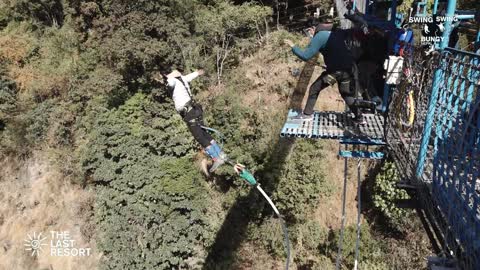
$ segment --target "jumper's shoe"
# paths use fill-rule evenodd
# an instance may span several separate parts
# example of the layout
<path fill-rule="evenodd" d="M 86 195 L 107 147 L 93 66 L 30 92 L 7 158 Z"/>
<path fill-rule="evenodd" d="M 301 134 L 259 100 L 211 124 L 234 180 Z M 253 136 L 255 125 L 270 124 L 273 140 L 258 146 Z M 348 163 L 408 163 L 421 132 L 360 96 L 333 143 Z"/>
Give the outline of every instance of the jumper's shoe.
<path fill-rule="evenodd" d="M 314 117 L 314 115 L 313 114 L 307 115 L 302 113 L 295 116 L 290 119 L 292 120 L 309 121 L 313 121 Z"/>
<path fill-rule="evenodd" d="M 215 170 L 226 162 L 227 158 L 226 154 L 222 151 L 221 151 L 217 158 L 216 158 L 211 159 L 215 162 L 213 164 L 210 168 L 209 171 L 211 173 L 215 171 Z"/>

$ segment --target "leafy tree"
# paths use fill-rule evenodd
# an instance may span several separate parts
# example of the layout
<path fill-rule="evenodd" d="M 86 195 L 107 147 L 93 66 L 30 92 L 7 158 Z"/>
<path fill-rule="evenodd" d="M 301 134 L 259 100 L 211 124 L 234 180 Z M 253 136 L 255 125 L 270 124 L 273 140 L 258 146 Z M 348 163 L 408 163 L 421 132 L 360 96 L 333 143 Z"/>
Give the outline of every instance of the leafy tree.
<path fill-rule="evenodd" d="M 192 268 L 197 265 L 188 265 L 189 259 L 201 257 L 205 246 L 210 241 L 211 235 L 208 219 L 205 215 L 207 206 L 205 193 L 198 184 L 199 176 L 191 167 L 189 159 L 182 158 L 174 160 L 151 159 L 141 163 L 132 164 L 125 166 L 121 178 L 119 172 L 109 171 L 117 175 L 117 179 L 113 180 L 108 186 L 98 188 L 98 195 L 96 207 L 96 214 L 100 239 L 99 246 L 106 256 L 103 265 L 103 269 L 165 269 Z"/>
<path fill-rule="evenodd" d="M 271 9 L 257 6 L 251 3 L 245 3 L 239 6 L 233 6 L 230 2 L 217 0 L 213 5 L 199 11 L 196 20 L 196 30 L 200 33 L 204 34 L 206 47 L 211 49 L 215 57 L 217 76 L 218 82 L 222 76 L 225 65 L 233 53 L 235 40 L 238 37 L 248 37 L 251 32 L 255 30 L 259 30 L 259 25 L 263 25 L 263 20 L 269 15 L 271 15 Z"/>
<path fill-rule="evenodd" d="M 118 1 L 104 0 L 85 3 L 78 1 L 71 1 L 72 8 L 77 28 L 84 32 L 85 45 L 91 48 L 96 48 L 99 52 L 100 60 L 108 67 L 122 75 L 129 89 L 135 90 L 150 83 L 148 72 L 165 66 L 180 66 L 181 60 L 175 37 L 180 37 L 180 43 L 191 35 L 189 30 L 193 28 L 193 22 L 194 11 L 198 1 L 169 1 L 165 0 L 159 1 Z"/>
<path fill-rule="evenodd" d="M 13 20 L 18 21 L 31 20 L 45 26 L 60 26 L 63 24 L 64 14 L 63 6 L 61 0 L 4 0 L 0 5 L 0 21 L 9 21 Z"/>
<path fill-rule="evenodd" d="M 410 9 L 413 9 L 412 14 L 412 16 L 414 16 L 416 11 L 416 9 L 414 6 L 414 4 L 415 0 L 404 0 L 402 4 L 401 5 L 397 7 L 397 11 L 400 13 L 404 14 L 406 17 L 404 18 L 408 19 L 408 15 L 410 14 Z"/>

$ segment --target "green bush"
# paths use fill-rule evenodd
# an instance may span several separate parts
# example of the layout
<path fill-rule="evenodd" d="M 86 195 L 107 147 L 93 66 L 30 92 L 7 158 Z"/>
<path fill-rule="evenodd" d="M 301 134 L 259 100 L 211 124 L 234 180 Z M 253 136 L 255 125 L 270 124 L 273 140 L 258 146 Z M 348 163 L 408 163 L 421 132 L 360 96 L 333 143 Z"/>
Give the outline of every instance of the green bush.
<path fill-rule="evenodd" d="M 18 136 L 17 132 L 22 128 L 15 123 L 15 110 L 17 109 L 17 105 L 16 86 L 15 82 L 6 76 L 3 64 L 3 62 L 0 62 L 0 157 L 9 153 L 15 153 L 17 148 L 21 145 L 21 140 L 22 136 Z"/>
<path fill-rule="evenodd" d="M 210 126 L 217 129 L 223 133 L 224 137 L 224 147 L 229 156 L 248 167 L 251 171 L 257 171 L 259 167 L 265 161 L 255 158 L 262 152 L 258 150 L 257 140 L 262 136 L 263 132 L 259 117 L 251 108 L 248 108 L 242 104 L 232 90 L 228 90 L 226 93 L 219 96 L 204 108 L 206 125 Z M 248 81 L 244 84 L 248 86 Z M 218 136 L 215 135 L 218 141 Z"/>
<path fill-rule="evenodd" d="M 54 102 L 51 100 L 49 100 L 38 104 L 34 106 L 34 108 L 25 115 L 25 120 L 27 124 L 26 132 L 26 137 L 31 145 L 39 145 L 46 140 L 47 132 L 51 122 L 51 114 L 54 109 Z"/>
<path fill-rule="evenodd" d="M 252 3 L 245 3 L 236 6 L 227 1 L 216 0 L 215 4 L 199 10 L 197 13 L 195 25 L 197 32 L 203 36 L 204 40 L 204 49 L 209 50 L 211 54 L 216 56 L 216 66 L 217 80 L 221 78 L 225 69 L 236 62 L 235 56 L 238 56 L 242 46 L 234 46 L 238 43 L 237 38 L 248 38 L 254 33 L 257 28 L 260 32 L 260 27 L 264 24 L 264 20 L 271 14 L 272 10 L 267 7 L 261 7 Z"/>
<path fill-rule="evenodd" d="M 312 220 L 309 220 L 305 223 L 298 225 L 298 237 L 297 242 L 301 242 L 303 248 L 313 253 L 318 252 L 319 247 L 327 240 L 328 234 L 327 230 L 323 227 L 316 221 Z"/>
<path fill-rule="evenodd" d="M 328 229 L 322 226 L 316 221 L 312 219 L 308 219 L 305 223 L 300 223 L 290 227 L 292 232 L 291 236 L 295 253 L 295 262 L 300 269 L 334 269 L 332 262 L 328 257 L 323 254 L 320 254 L 320 249 L 328 240 Z"/>
<path fill-rule="evenodd" d="M 368 265 L 381 265 L 386 257 L 384 252 L 385 248 L 382 242 L 376 240 L 372 235 L 370 231 L 369 224 L 364 221 L 361 226 L 359 255 L 358 262 L 368 262 Z M 347 226 L 344 231 L 344 234 L 342 250 L 342 267 L 348 269 L 352 269 L 354 265 L 355 251 L 357 232 L 356 226 Z M 328 240 L 330 240 L 320 247 L 321 253 L 331 257 L 332 262 L 336 261 L 338 249 L 338 243 L 340 236 L 340 230 L 335 230 L 330 233 Z"/>
<path fill-rule="evenodd" d="M 31 108 L 29 107 L 24 111 L 19 110 L 19 108 L 14 108 L 19 111 L 14 112 L 12 111 L 5 121 L 5 130 L 2 136 L 5 142 L 2 146 L 6 147 L 5 151 L 15 153 L 15 149 L 19 150 L 21 149 L 20 153 L 26 154 L 30 148 L 40 148 L 47 139 L 50 126 L 52 122 L 52 113 L 55 109 L 55 103 L 51 100 L 49 100 L 38 104 L 34 104 Z"/>
<path fill-rule="evenodd" d="M 397 229 L 402 229 L 402 224 L 408 222 L 406 218 L 409 212 L 407 210 L 396 207 L 396 200 L 408 199 L 409 197 L 405 190 L 400 189 L 395 186 L 399 179 L 398 173 L 393 162 L 386 162 L 379 173 L 376 177 L 372 192 L 372 198 L 374 207 L 387 217 L 387 222 Z"/>
<path fill-rule="evenodd" d="M 287 225 L 291 251 L 291 257 L 294 258 L 295 262 L 300 265 L 306 265 L 313 264 L 318 265 L 319 262 L 317 257 L 320 249 L 328 240 L 328 231 L 317 222 L 313 220 L 309 220 L 304 223 L 294 224 Z M 274 218 L 265 219 L 261 224 L 254 224 L 249 229 L 249 238 L 262 246 L 271 254 L 277 257 L 284 258 L 286 257 L 286 249 L 284 240 L 284 233 L 278 219 Z M 311 258 L 315 258 L 313 262 Z"/>
<path fill-rule="evenodd" d="M 16 107 L 16 103 L 17 99 L 16 94 L 16 83 L 6 76 L 3 65 L 0 61 L 0 121 L 4 122 L 11 114 Z"/>
<path fill-rule="evenodd" d="M 127 157 L 131 160 L 140 162 L 151 155 L 160 156 L 165 158 L 170 157 L 182 157 L 193 150 L 193 141 L 188 131 L 186 126 L 178 115 L 172 108 L 170 104 L 157 103 L 147 98 L 145 94 L 138 93 L 117 109 L 108 110 L 105 108 L 99 112 L 97 111 L 91 111 L 94 122 L 90 135 L 89 141 L 100 148 L 89 147 L 84 154 L 85 158 L 84 166 L 86 170 L 94 170 L 101 167 L 98 162 L 112 162 L 112 160 L 119 160 Z M 122 162 L 115 162 L 121 168 Z M 96 178 L 106 182 L 106 179 L 95 177 Z M 134 148 L 128 149 L 129 145 Z"/>
<path fill-rule="evenodd" d="M 381 261 L 376 262 L 372 262 L 368 259 L 364 261 L 360 261 L 359 264 L 358 268 L 360 269 L 377 270 L 387 270 L 392 269 L 391 266 L 389 266 L 387 262 Z M 405 269 L 404 267 L 403 269 Z"/>
<path fill-rule="evenodd" d="M 77 75 L 72 78 L 71 87 L 68 93 L 68 98 L 74 102 L 79 103 L 83 105 L 87 105 L 89 101 L 98 96 L 104 97 L 108 108 L 117 107 L 123 104 L 132 94 L 129 92 L 121 75 L 103 66 L 97 66 L 91 73 Z"/>
<path fill-rule="evenodd" d="M 131 98 L 117 109 L 106 110 L 97 117 L 87 146 L 82 153 L 83 170 L 97 185 L 97 201 L 95 210 L 100 251 L 104 252 L 103 269 L 160 269 L 189 268 L 188 261 L 200 257 L 211 240 L 212 234 L 207 215 L 208 194 L 201 183 L 202 177 L 193 166 L 191 158 L 185 155 L 192 151 L 191 139 L 183 123 L 168 110 L 139 93 Z"/>
<path fill-rule="evenodd" d="M 251 226 L 250 231 L 249 238 L 255 241 L 265 248 L 269 253 L 275 256 L 285 258 L 286 256 L 286 251 L 284 239 L 284 234 L 280 223 L 278 219 L 274 218 L 270 218 L 263 221 L 261 225 L 255 224 Z M 290 236 L 290 241 L 292 241 L 291 234 Z M 289 234 L 292 232 L 289 230 Z"/>
<path fill-rule="evenodd" d="M 130 164 L 123 169 L 121 173 L 112 170 L 108 171 L 116 176 L 108 186 L 99 186 L 97 190 L 96 217 L 99 235 L 99 248 L 105 254 L 102 269 L 163 269 L 194 268 L 187 262 L 193 258 L 202 257 L 205 247 L 211 240 L 212 234 L 206 214 L 208 205 L 205 191 L 199 184 L 200 176 L 191 167 L 191 161 L 187 158 L 167 160 L 158 158 L 152 158 L 141 163 Z"/>
<path fill-rule="evenodd" d="M 277 202 L 277 206 L 282 213 L 290 221 L 301 222 L 305 220 L 307 216 L 317 205 L 322 196 L 327 196 L 332 192 L 332 187 L 326 184 L 324 177 L 324 168 L 321 168 L 318 164 L 321 158 L 321 143 L 317 142 L 302 140 L 304 141 L 296 141 L 294 148 L 288 157 L 282 170 L 281 175 L 278 180 L 278 186 L 273 196 L 274 201 Z"/>

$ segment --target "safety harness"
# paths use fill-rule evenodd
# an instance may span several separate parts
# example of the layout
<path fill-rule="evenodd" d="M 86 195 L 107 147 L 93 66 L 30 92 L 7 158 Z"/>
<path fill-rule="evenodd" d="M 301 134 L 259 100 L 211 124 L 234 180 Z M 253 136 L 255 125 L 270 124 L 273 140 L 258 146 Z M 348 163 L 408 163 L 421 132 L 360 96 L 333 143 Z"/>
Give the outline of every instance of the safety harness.
<path fill-rule="evenodd" d="M 185 88 L 190 99 L 183 107 L 179 112 L 179 113 L 185 121 L 189 126 L 195 125 L 199 122 L 199 118 L 200 116 L 195 117 L 191 119 L 185 120 L 185 118 L 189 112 L 196 108 L 199 108 L 198 103 L 196 103 L 190 91 L 190 89 L 181 77 L 176 77 L 182 84 Z"/>

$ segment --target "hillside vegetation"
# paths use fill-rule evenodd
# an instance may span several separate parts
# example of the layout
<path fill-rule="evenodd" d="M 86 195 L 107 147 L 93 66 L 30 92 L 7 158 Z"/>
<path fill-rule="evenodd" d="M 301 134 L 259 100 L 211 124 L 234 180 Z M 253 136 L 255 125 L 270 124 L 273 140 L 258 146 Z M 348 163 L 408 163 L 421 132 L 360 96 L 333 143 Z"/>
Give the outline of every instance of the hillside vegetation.
<path fill-rule="evenodd" d="M 87 269 L 282 269 L 285 257 L 282 231 L 269 206 L 225 165 L 211 177 L 204 176 L 197 164 L 205 158 L 192 138 L 164 88 L 154 78 L 157 71 L 168 66 L 189 71 L 204 68 L 207 75 L 194 82 L 195 96 L 204 106 L 206 123 L 224 134 L 224 147 L 230 157 L 251 169 L 287 220 L 292 244 L 292 269 L 333 269 L 337 250 L 339 216 L 342 162 L 335 159 L 337 147 L 334 143 L 280 139 L 278 134 L 288 108 L 293 105 L 293 91 L 304 90 L 320 71 L 313 63 L 299 63 L 281 41 L 288 38 L 305 43 L 299 35 L 268 29 L 272 8 L 253 3 L 234 4 L 226 0 L 169 0 L 149 1 L 7 0 L 0 3 L 0 157 L 5 168 L 12 167 L 1 179 L 14 194 L 18 180 L 16 174 L 24 164 L 38 164 L 49 175 L 38 188 L 46 193 L 61 185 L 67 190 L 53 191 L 63 208 L 48 222 L 30 221 L 37 230 L 78 228 L 78 237 L 95 248 L 95 256 L 89 258 Z M 418 269 L 424 266 L 422 259 L 429 251 L 425 236 L 415 233 L 416 227 L 401 228 L 399 220 L 385 225 L 377 220 L 408 214 L 396 211 L 382 211 L 398 196 L 383 196 L 393 184 L 388 176 L 383 178 L 384 186 L 375 186 L 375 213 L 363 221 L 360 265 L 365 269 Z M 0 229 L 0 245 L 8 241 L 17 248 L 3 250 L 1 268 L 12 269 L 80 269 L 71 263 L 52 258 L 20 257 L 24 235 Z M 352 269 L 354 252 L 355 185 L 353 181 L 349 187 L 344 269 Z M 21 219 L 25 210 L 11 211 L 15 201 L 36 188 L 35 181 L 28 180 L 5 207 L 0 207 L 0 226 L 10 226 Z M 333 109 L 338 107 L 336 90 L 332 88 L 319 103 Z M 402 232 L 396 239 L 375 229 L 376 222 Z M 37 195 L 40 205 L 55 205 L 46 195 Z M 304 71 L 300 78 L 290 75 L 294 67 Z M 32 211 L 49 212 L 56 210 L 32 207 Z M 74 225 L 61 221 L 65 219 L 79 218 Z M 421 243 L 414 249 L 409 248 L 408 242 Z M 19 232 L 27 233 L 29 228 L 26 224 Z M 8 223 L 3 223 L 3 217 L 11 217 Z"/>

